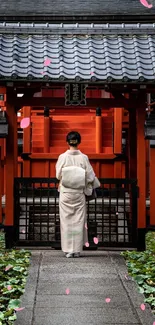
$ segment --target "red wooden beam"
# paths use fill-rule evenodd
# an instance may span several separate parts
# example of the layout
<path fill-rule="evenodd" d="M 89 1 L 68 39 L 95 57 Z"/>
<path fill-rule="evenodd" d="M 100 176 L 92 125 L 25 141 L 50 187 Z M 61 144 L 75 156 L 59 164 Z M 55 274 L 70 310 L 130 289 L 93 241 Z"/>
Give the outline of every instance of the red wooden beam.
<path fill-rule="evenodd" d="M 45 159 L 53 160 L 58 158 L 59 154 L 60 153 L 34 153 L 30 155 L 30 158 L 33 160 L 47 160 Z M 112 154 L 101 154 L 93 153 L 91 154 L 90 152 L 89 157 L 90 159 L 95 160 L 111 160 L 116 158 L 116 156 Z"/>
<path fill-rule="evenodd" d="M 42 107 L 47 106 L 50 108 L 56 108 L 54 107 L 60 108 L 64 107 L 64 106 L 69 109 L 73 109 L 73 108 L 77 107 L 77 106 L 65 106 L 65 99 L 63 98 L 56 98 L 36 97 L 28 98 L 28 97 L 24 99 L 22 98 L 18 98 L 9 94 L 8 99 L 9 103 L 14 105 L 17 109 L 17 110 L 24 106 L 38 107 Z M 104 109 L 109 109 L 113 107 L 123 107 L 127 109 L 131 107 L 135 107 L 136 108 L 140 103 L 140 99 L 130 100 L 131 99 L 122 98 L 118 99 L 106 98 L 87 98 L 86 103 L 88 104 L 85 106 L 78 106 L 78 110 L 79 109 L 88 108 L 99 107 L 99 106 Z"/>

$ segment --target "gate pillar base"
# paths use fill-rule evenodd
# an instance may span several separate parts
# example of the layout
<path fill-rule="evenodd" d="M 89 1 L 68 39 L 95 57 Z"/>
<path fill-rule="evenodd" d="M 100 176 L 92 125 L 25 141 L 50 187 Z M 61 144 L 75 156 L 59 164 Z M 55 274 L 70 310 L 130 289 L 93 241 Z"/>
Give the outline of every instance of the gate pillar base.
<path fill-rule="evenodd" d="M 137 230 L 137 251 L 145 251 L 146 249 L 146 243 L 145 238 L 146 232 L 146 228 L 140 228 L 138 229 Z"/>
<path fill-rule="evenodd" d="M 13 226 L 4 226 L 5 240 L 6 249 L 10 249 L 14 247 L 15 245 L 15 227 Z"/>

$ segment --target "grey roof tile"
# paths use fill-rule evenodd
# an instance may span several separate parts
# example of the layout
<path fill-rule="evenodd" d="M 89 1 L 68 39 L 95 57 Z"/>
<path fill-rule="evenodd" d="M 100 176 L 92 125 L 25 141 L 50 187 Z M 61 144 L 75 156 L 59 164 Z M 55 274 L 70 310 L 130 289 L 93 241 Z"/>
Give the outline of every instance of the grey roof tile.
<path fill-rule="evenodd" d="M 5 78 L 9 79 L 14 78 L 29 79 L 33 78 L 39 80 L 45 79 L 56 80 L 75 80 L 80 77 L 80 80 L 91 81 L 95 76 L 96 80 L 106 82 L 110 77 L 115 81 L 121 81 L 126 77 L 133 81 L 137 81 L 142 77 L 147 81 L 155 81 L 155 35 L 132 35 L 128 36 L 122 35 L 107 36 L 103 35 L 94 36 L 74 35 L 69 37 L 61 35 L 46 36 L 44 35 L 4 35 L 0 34 L 0 79 Z M 44 66 L 44 60 L 49 57 L 52 60 L 49 66 Z"/>

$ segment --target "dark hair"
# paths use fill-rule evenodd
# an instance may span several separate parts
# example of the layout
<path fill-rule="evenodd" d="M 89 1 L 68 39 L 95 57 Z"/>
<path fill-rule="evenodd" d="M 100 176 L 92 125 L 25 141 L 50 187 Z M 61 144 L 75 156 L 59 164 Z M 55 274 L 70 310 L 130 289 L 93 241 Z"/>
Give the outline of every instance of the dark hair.
<path fill-rule="evenodd" d="M 81 143 L 81 136 L 78 132 L 74 131 L 70 132 L 69 132 L 66 137 L 66 140 L 70 146 L 76 147 L 77 145 Z"/>

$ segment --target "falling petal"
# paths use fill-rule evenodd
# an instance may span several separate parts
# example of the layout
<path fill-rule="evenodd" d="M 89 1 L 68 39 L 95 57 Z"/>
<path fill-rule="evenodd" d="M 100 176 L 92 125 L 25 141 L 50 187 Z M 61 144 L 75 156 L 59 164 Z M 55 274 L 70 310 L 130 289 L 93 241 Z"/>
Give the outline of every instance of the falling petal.
<path fill-rule="evenodd" d="M 27 128 L 30 124 L 30 119 L 28 116 L 27 118 L 23 118 L 20 123 L 20 127 L 24 129 L 25 128 Z"/>
<path fill-rule="evenodd" d="M 87 224 L 86 222 L 85 224 L 85 228 L 88 229 Z"/>
<path fill-rule="evenodd" d="M 42 76 L 45 72 L 41 72 Z"/>
<path fill-rule="evenodd" d="M 25 232 L 24 228 L 21 232 L 24 233 L 25 233 Z"/>
<path fill-rule="evenodd" d="M 94 237 L 93 240 L 95 244 L 98 244 L 98 238 L 96 237 Z"/>
<path fill-rule="evenodd" d="M 7 267 L 6 265 L 5 271 L 8 271 L 11 267 L 12 269 L 12 265 L 8 265 Z"/>
<path fill-rule="evenodd" d="M 47 58 L 44 62 L 44 66 L 46 66 L 50 65 L 51 61 L 51 59 Z"/>
<path fill-rule="evenodd" d="M 11 285 L 8 285 L 7 288 L 9 291 L 13 288 L 12 287 Z"/>
<path fill-rule="evenodd" d="M 145 304 L 141 304 L 140 308 L 142 308 L 140 309 L 144 311 L 145 309 Z"/>
<path fill-rule="evenodd" d="M 151 4 L 147 4 L 149 3 L 145 0 L 140 0 L 141 4 L 146 7 L 148 8 L 152 8 L 154 6 Z"/>
<path fill-rule="evenodd" d="M 85 244 L 86 247 L 89 247 L 89 243 L 87 241 Z"/>
<path fill-rule="evenodd" d="M 95 72 L 90 72 L 91 75 L 95 74 L 93 73 Z"/>
<path fill-rule="evenodd" d="M 108 303 L 112 300 L 109 298 L 107 298 L 105 299 L 106 303 Z"/>
<path fill-rule="evenodd" d="M 116 215 L 118 215 L 118 212 L 116 212 Z"/>
<path fill-rule="evenodd" d="M 16 311 L 21 311 L 26 308 L 24 307 L 18 307 L 13 309 Z"/>
<path fill-rule="evenodd" d="M 66 291 L 67 296 L 70 292 L 70 289 L 68 287 L 66 290 Z"/>

